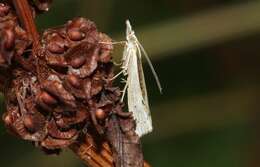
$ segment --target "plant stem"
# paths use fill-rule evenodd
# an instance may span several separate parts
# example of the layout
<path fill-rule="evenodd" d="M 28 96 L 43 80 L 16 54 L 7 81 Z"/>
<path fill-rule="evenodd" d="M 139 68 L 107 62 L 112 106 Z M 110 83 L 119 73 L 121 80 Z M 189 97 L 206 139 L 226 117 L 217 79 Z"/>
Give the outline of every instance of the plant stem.
<path fill-rule="evenodd" d="M 87 135 L 84 142 L 82 143 L 76 143 L 71 145 L 70 148 L 85 164 L 91 167 L 114 167 L 112 153 L 110 148 L 107 142 L 104 142 L 100 144 L 101 146 L 101 148 L 97 148 L 97 144 L 94 142 L 97 141 L 93 139 L 93 136 Z M 144 162 L 144 167 L 150 167 L 150 165 L 146 162 Z"/>
<path fill-rule="evenodd" d="M 27 0 L 13 0 L 13 3 L 15 7 L 17 14 L 23 27 L 24 28 L 25 28 L 29 35 L 32 39 L 33 41 L 33 45 L 34 45 L 38 44 L 39 40 L 39 35 L 33 18 L 32 11 Z"/>

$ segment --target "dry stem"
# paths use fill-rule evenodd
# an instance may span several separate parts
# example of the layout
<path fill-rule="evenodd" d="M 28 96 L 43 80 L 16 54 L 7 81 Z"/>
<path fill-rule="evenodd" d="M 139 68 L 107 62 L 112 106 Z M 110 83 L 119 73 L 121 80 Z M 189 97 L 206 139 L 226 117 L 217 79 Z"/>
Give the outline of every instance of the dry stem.
<path fill-rule="evenodd" d="M 85 164 L 91 167 L 113 167 L 113 159 L 111 150 L 107 142 L 104 142 L 100 144 L 101 146 L 102 147 L 98 149 L 97 145 L 95 142 L 95 141 L 92 136 L 88 135 L 87 135 L 84 142 L 80 143 L 76 143 L 71 145 L 70 148 Z M 144 162 L 144 167 L 150 167 L 150 165 L 146 162 Z"/>

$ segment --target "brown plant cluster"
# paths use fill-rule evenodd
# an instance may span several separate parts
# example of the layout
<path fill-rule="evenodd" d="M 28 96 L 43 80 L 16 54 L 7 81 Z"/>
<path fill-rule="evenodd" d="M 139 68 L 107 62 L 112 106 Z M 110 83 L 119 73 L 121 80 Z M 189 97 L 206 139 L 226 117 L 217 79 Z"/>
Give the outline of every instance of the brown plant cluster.
<path fill-rule="evenodd" d="M 129 112 L 122 112 L 123 105 L 120 101 L 121 93 L 118 87 L 113 86 L 112 81 L 114 76 L 113 69 L 113 64 L 111 60 L 111 53 L 113 49 L 112 40 L 106 35 L 98 31 L 95 24 L 91 21 L 83 18 L 75 18 L 69 21 L 65 25 L 45 30 L 39 40 L 35 41 L 38 37 L 33 36 L 38 33 L 21 28 L 21 20 L 26 21 L 26 17 L 18 19 L 17 14 L 25 15 L 21 10 L 17 13 L 13 8 L 21 5 L 25 9 L 29 9 L 33 16 L 27 18 L 34 18 L 37 14 L 48 10 L 52 0 L 29 0 L 29 8 L 19 0 L 14 6 L 11 1 L 7 0 L 0 4 L 0 90 L 4 93 L 6 110 L 3 116 L 3 120 L 8 130 L 17 137 L 29 141 L 47 153 L 57 153 L 63 148 L 69 147 L 81 157 L 88 164 L 92 166 L 104 166 L 129 167 L 139 167 L 143 166 L 143 158 L 139 138 L 135 133 L 135 123 Z M 82 142 L 94 139 L 89 148 L 83 151 L 83 154 L 91 150 L 91 154 L 86 160 L 81 151 Z M 110 153 L 104 156 L 102 150 L 111 150 L 107 147 L 103 148 L 105 140 L 109 142 L 113 155 L 113 160 Z M 91 157 L 95 151 L 96 157 Z M 27 22 L 33 24 L 32 19 Z M 31 27 L 27 25 L 25 28 Z"/>
<path fill-rule="evenodd" d="M 110 42 L 110 38 L 104 34 L 98 32 L 94 23 L 83 18 L 75 18 L 59 28 L 46 30 L 44 33 L 40 44 L 31 52 L 25 53 L 26 49 L 30 49 L 30 41 L 24 30 L 19 27 L 15 18 L 7 19 L 11 16 L 10 7 L 5 4 L 1 4 L 2 10 L 1 18 L 3 27 L 2 32 L 1 44 L 2 66 L 6 67 L 9 76 L 4 90 L 7 111 L 3 118 L 6 125 L 12 133 L 26 140 L 32 141 L 38 146 L 46 150 L 54 150 L 66 147 L 73 143 L 86 126 L 88 122 L 93 122 L 97 130 L 100 134 L 104 134 L 104 120 L 118 101 L 120 94 L 118 89 L 112 87 L 111 79 L 113 75 L 111 59 L 111 55 L 112 46 L 108 44 L 101 44 L 100 42 Z M 20 63 L 20 58 L 30 65 Z M 12 59 L 16 57 L 19 59 Z"/>

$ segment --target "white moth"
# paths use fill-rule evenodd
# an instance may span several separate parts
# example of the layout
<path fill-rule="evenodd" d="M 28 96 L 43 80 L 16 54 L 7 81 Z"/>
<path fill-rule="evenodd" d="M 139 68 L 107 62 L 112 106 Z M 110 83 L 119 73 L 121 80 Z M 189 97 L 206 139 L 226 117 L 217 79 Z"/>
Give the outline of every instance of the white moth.
<path fill-rule="evenodd" d="M 121 67 L 123 75 L 127 76 L 126 83 L 121 100 L 122 102 L 127 89 L 128 105 L 128 110 L 133 113 L 133 116 L 136 122 L 136 132 L 140 137 L 147 134 L 153 130 L 152 121 L 148 100 L 146 87 L 144 75 L 142 65 L 142 55 L 144 55 L 149 65 L 156 80 L 158 87 L 161 93 L 162 88 L 157 75 L 147 54 L 143 47 L 138 40 L 130 24 L 129 19 L 126 22 L 126 39 L 127 39 L 123 54 L 122 63 L 123 63 Z"/>

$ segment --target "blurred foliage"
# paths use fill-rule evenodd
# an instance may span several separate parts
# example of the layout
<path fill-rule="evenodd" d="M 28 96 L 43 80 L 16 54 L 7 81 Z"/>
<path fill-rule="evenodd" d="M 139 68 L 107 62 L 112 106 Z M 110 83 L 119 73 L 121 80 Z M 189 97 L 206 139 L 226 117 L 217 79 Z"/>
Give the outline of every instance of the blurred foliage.
<path fill-rule="evenodd" d="M 173 138 L 166 139 L 151 143 L 145 143 L 144 147 L 146 151 L 146 156 L 148 161 L 155 166 L 165 166 L 190 167 L 188 166 L 197 167 L 244 167 L 246 164 L 245 159 L 240 157 L 247 157 L 246 146 L 247 148 L 248 139 L 246 136 L 250 134 L 247 130 L 247 127 L 241 126 L 234 127 L 226 128 L 216 130 L 212 130 L 207 132 L 199 132 L 188 134 L 183 135 Z"/>
<path fill-rule="evenodd" d="M 159 95 L 148 65 L 144 66 L 155 129 L 153 134 L 144 137 L 143 144 L 145 158 L 155 167 L 169 167 L 173 166 L 180 167 L 251 167 L 259 166 L 259 162 L 252 157 L 259 155 L 256 149 L 260 147 L 258 134 L 257 118 L 259 107 L 258 100 L 260 96 L 259 77 L 260 68 L 259 47 L 260 29 L 249 32 L 245 32 L 236 38 L 230 39 L 215 39 L 220 41 L 209 46 L 205 43 L 200 46 L 174 53 L 165 52 L 167 55 L 155 55 L 157 60 L 153 62 L 159 75 L 164 88 L 163 95 Z M 38 27 L 42 31 L 46 28 L 57 26 L 76 16 L 83 16 L 95 21 L 100 30 L 109 34 L 113 38 L 114 33 L 123 36 L 125 27 L 124 22 L 127 18 L 131 19 L 137 32 L 140 27 L 144 27 L 143 32 L 153 29 L 152 25 L 170 20 L 174 23 L 183 18 L 188 18 L 205 11 L 216 10 L 223 7 L 230 7 L 238 5 L 242 8 L 250 3 L 259 4 L 259 0 L 199 0 L 195 1 L 189 0 L 163 0 L 159 1 L 139 0 L 126 1 L 116 0 L 55 0 L 49 13 L 40 16 L 37 20 Z M 0 127 L 0 136 L 1 154 L 0 158 L 1 166 L 16 167 L 45 167 L 50 166 L 79 167 L 84 165 L 69 151 L 64 151 L 60 156 L 46 156 L 28 143 L 17 139 L 7 133 L 1 122 Z M 167 38 L 174 38 L 176 34 L 182 34 L 182 30 L 170 32 Z M 196 25 L 184 28 L 191 32 Z M 219 27 L 229 28 L 222 25 L 215 25 Z M 256 17 L 260 15 L 260 7 Z M 203 30 L 198 30 L 201 34 L 203 35 Z M 149 42 L 143 45 L 149 47 Z M 166 49 L 161 44 L 161 50 Z M 153 44 L 158 41 L 149 41 Z M 174 47 L 174 43 L 170 44 Z"/>

